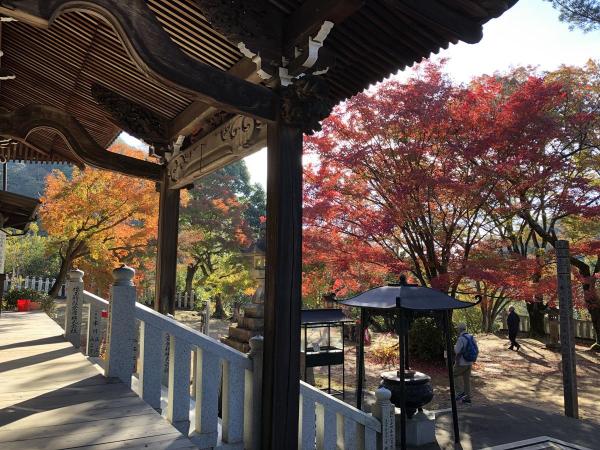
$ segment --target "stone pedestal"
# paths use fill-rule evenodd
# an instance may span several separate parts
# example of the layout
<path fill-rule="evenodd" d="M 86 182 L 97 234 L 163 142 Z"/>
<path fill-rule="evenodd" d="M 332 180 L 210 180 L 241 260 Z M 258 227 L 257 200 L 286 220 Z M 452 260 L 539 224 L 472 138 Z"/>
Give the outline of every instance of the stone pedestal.
<path fill-rule="evenodd" d="M 406 443 L 410 446 L 421 446 L 437 442 L 435 434 L 435 413 L 428 411 L 419 411 L 410 419 L 406 420 Z M 396 445 L 400 446 L 401 431 L 400 428 L 400 408 L 395 408 L 396 440 Z"/>
<path fill-rule="evenodd" d="M 249 342 L 252 337 L 263 335 L 264 325 L 264 305 L 262 295 L 255 295 L 252 303 L 241 308 L 241 315 L 236 326 L 230 326 L 227 337 L 221 338 L 221 342 L 244 353 L 250 352 L 250 346 Z"/>

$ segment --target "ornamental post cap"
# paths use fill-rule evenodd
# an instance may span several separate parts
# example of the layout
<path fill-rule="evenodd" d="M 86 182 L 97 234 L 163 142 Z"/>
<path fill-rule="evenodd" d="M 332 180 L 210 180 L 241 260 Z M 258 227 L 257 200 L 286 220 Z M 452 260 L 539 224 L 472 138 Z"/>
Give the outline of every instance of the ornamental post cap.
<path fill-rule="evenodd" d="M 135 275 L 135 270 L 125 264 L 121 264 L 121 266 L 113 270 L 114 286 L 134 286 L 133 279 Z"/>
<path fill-rule="evenodd" d="M 78 269 L 74 269 L 69 271 L 68 276 L 68 280 L 72 282 L 83 282 L 83 279 L 84 273 L 82 270 Z"/>
<path fill-rule="evenodd" d="M 379 401 L 386 400 L 390 400 L 392 395 L 391 391 L 385 388 L 381 387 L 382 388 L 378 388 L 375 392 L 376 399 Z"/>
<path fill-rule="evenodd" d="M 264 346 L 264 337 L 261 335 L 257 335 L 255 336 L 254 336 L 249 340 L 250 352 L 251 355 L 257 352 L 258 351 L 262 351 Z"/>

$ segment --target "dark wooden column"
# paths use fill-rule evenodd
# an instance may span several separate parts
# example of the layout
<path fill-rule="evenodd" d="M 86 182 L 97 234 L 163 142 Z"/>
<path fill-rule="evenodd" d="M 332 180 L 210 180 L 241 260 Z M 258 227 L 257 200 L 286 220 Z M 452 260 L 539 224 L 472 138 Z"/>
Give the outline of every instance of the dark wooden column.
<path fill-rule="evenodd" d="M 263 378 L 262 429 L 263 449 L 276 450 L 295 450 L 298 444 L 298 417 L 299 409 L 301 276 L 302 214 L 302 132 L 298 129 L 279 123 L 268 125 L 267 233 L 265 320 Z"/>
<path fill-rule="evenodd" d="M 175 306 L 176 273 L 177 263 L 178 227 L 180 194 L 179 189 L 168 189 L 167 174 L 166 168 L 163 173 L 163 180 L 159 183 L 160 200 L 159 209 L 158 232 L 158 244 L 156 273 L 155 309 L 164 314 L 174 314 Z"/>

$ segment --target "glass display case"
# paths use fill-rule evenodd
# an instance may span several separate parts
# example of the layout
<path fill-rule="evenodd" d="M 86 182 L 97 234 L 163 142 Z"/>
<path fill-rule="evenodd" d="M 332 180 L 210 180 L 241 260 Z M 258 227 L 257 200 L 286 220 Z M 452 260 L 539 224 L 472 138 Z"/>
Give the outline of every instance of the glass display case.
<path fill-rule="evenodd" d="M 301 323 L 302 329 L 301 346 L 301 361 L 303 380 L 314 383 L 314 376 L 313 369 L 317 367 L 327 367 L 327 387 L 323 390 L 334 395 L 340 395 L 343 399 L 345 395 L 345 379 L 344 356 L 345 347 L 344 340 L 344 324 L 354 322 L 345 315 L 341 309 L 313 309 L 301 311 Z M 331 385 L 332 371 L 331 366 L 341 366 L 341 389 L 332 389 Z"/>

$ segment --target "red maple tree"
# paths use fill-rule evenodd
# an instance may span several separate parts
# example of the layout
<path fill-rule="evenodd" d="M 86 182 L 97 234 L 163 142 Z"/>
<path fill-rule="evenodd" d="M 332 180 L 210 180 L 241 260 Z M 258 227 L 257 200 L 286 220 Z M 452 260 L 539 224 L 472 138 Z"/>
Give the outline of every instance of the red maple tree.
<path fill-rule="evenodd" d="M 530 314 L 543 321 L 543 310 L 553 297 L 552 249 L 567 218 L 596 218 L 600 212 L 597 176 L 597 158 L 600 102 L 590 92 L 590 80 L 598 78 L 597 66 L 577 70 L 564 68 L 549 74 L 538 74 L 530 68 L 519 68 L 505 75 L 479 77 L 466 86 L 453 84 L 443 73 L 443 64 L 425 63 L 408 82 L 386 81 L 370 92 L 360 94 L 335 109 L 323 125 L 323 133 L 306 138 L 306 149 L 318 157 L 319 163 L 306 171 L 305 206 L 305 268 L 319 267 L 321 280 L 335 284 L 342 278 L 339 259 L 345 260 L 345 267 L 377 265 L 383 270 L 373 278 L 378 282 L 406 267 L 421 284 L 436 287 L 455 296 L 463 284 L 491 292 L 493 297 L 527 300 Z M 600 308 L 594 310 L 598 295 L 589 278 L 600 272 L 600 265 L 585 264 L 592 273 L 587 275 L 579 257 L 571 261 L 586 281 L 583 286 L 591 316 L 600 316 Z M 600 323 L 594 319 L 598 332 Z"/>

